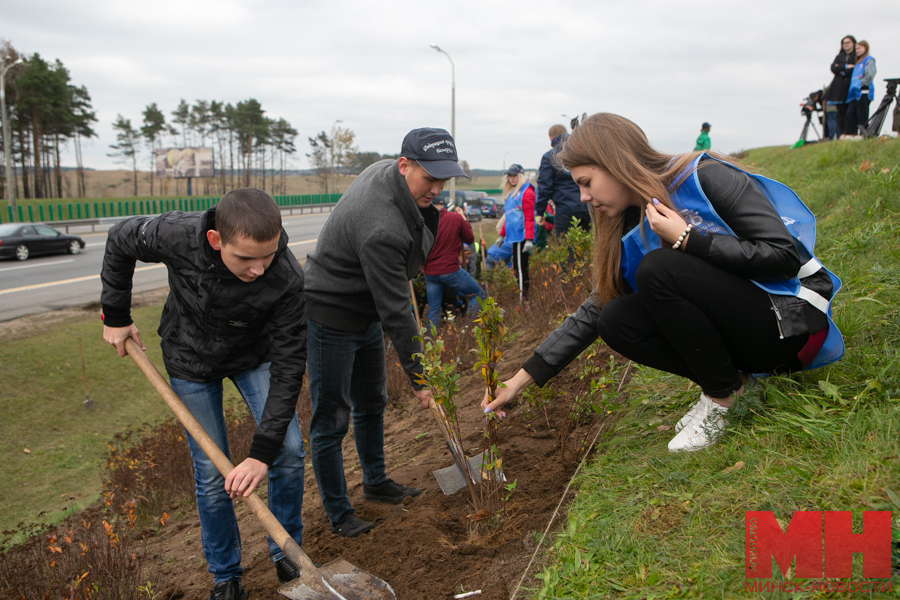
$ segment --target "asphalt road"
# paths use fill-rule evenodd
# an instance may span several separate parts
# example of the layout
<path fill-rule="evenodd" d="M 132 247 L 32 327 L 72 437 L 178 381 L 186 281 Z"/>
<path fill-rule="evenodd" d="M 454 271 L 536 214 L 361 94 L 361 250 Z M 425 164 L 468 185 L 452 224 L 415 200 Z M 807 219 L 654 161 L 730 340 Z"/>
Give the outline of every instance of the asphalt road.
<path fill-rule="evenodd" d="M 99 301 L 101 289 L 100 274 L 106 238 L 106 231 L 91 233 L 90 227 L 70 228 L 70 233 L 81 236 L 87 245 L 80 255 L 62 254 L 30 258 L 26 261 L 0 260 L 0 322 L 23 316 L 77 306 Z M 284 216 L 283 223 L 290 239 L 289 248 L 302 263 L 308 252 L 313 250 L 319 233 L 330 213 L 316 213 L 303 215 Z M 166 268 L 160 264 L 146 264 L 138 262 L 134 277 L 134 292 L 143 292 L 168 286 Z"/>

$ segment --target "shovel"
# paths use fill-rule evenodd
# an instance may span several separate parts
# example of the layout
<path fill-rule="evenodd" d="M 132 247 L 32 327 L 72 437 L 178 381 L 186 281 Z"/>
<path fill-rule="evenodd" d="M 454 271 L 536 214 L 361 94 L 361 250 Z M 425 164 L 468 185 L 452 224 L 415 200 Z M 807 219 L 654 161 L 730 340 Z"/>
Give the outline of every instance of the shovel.
<path fill-rule="evenodd" d="M 435 403 L 433 399 L 429 401 L 431 410 L 436 420 L 445 440 L 447 446 L 454 460 L 454 465 L 434 471 L 432 471 L 444 495 L 452 495 L 464 487 L 476 485 L 480 482 L 477 475 L 480 471 L 483 460 L 483 452 L 466 460 L 463 446 L 459 440 L 448 428 L 446 424 L 446 415 L 443 407 Z M 468 478 L 466 470 L 461 464 L 465 460 L 468 465 Z"/>
<path fill-rule="evenodd" d="M 480 472 L 483 459 L 483 452 L 467 460 L 461 443 L 448 428 L 446 415 L 443 407 L 437 404 L 431 398 L 430 407 L 445 440 L 447 446 L 454 460 L 454 465 L 434 471 L 433 473 L 444 495 L 453 495 L 465 486 L 469 486 L 474 498 L 474 488 L 479 482 L 474 473 Z M 414 310 L 418 332 L 422 329 L 413 283 L 409 280 L 409 287 L 411 300 Z M 468 464 L 468 477 L 462 463 L 465 459 Z"/>
<path fill-rule="evenodd" d="M 396 595 L 388 583 L 340 558 L 334 560 L 318 569 L 300 547 L 287 533 L 255 492 L 247 497 L 242 497 L 271 537 L 282 550 L 287 558 L 302 570 L 300 577 L 281 586 L 278 590 L 280 594 L 295 600 L 396 600 Z M 206 433 L 133 339 L 129 338 L 125 343 L 127 352 L 188 431 L 224 476 L 235 467 Z"/>

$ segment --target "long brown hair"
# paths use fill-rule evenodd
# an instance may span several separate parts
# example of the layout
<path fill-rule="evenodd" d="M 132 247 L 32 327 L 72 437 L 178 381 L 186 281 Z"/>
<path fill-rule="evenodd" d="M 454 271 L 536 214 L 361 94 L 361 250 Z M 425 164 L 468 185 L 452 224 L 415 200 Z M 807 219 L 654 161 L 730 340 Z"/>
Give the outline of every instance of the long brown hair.
<path fill-rule="evenodd" d="M 857 45 L 863 46 L 865 49 L 865 53 L 861 55 L 856 55 L 857 61 L 863 59 L 869 55 L 870 49 L 869 43 L 865 40 L 861 40 L 857 42 Z"/>
<path fill-rule="evenodd" d="M 629 119 L 610 113 L 596 113 L 584 120 L 572 133 L 556 157 L 558 164 L 568 170 L 580 166 L 595 166 L 607 172 L 646 202 L 655 198 L 670 208 L 675 209 L 668 190 L 677 188 L 683 181 L 675 178 L 702 152 L 695 152 L 679 155 L 664 154 L 651 147 L 643 131 Z M 620 267 L 621 253 L 621 238 L 624 234 L 625 211 L 614 217 L 608 217 L 591 207 L 594 237 L 593 264 L 593 285 L 598 306 L 625 293 L 625 286 Z M 641 224 L 645 215 L 645 206 L 643 202 L 640 206 Z M 715 157 L 733 163 L 731 159 L 715 153 Z"/>

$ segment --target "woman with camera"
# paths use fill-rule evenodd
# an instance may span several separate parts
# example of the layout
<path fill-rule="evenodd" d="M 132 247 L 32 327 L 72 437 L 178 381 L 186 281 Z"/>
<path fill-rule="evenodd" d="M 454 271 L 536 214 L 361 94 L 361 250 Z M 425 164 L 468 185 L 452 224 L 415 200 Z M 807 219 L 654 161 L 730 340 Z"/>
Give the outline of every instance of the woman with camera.
<path fill-rule="evenodd" d="M 655 151 L 635 123 L 615 114 L 599 113 L 587 118 L 573 133 L 557 157 L 580 187 L 582 203 L 590 204 L 594 224 L 593 291 L 590 297 L 552 333 L 491 401 L 488 391 L 481 405 L 486 410 L 497 410 L 533 382 L 541 387 L 599 337 L 612 349 L 640 364 L 686 377 L 701 387 L 700 399 L 676 425 L 677 434 L 668 444 L 669 451 L 696 450 L 715 443 L 724 426 L 724 415 L 754 373 L 774 373 L 814 368 L 841 358 L 844 343 L 830 318 L 830 301 L 841 285 L 813 256 L 815 218 L 789 187 L 746 172 L 723 157 L 702 152 L 673 156 Z"/>

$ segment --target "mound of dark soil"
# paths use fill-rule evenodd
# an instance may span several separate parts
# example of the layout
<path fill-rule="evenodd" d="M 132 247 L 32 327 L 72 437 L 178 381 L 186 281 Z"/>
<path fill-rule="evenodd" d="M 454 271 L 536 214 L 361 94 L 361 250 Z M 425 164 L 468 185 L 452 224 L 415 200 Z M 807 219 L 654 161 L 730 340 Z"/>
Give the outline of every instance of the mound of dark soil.
<path fill-rule="evenodd" d="M 453 464 L 432 414 L 410 397 L 402 407 L 393 406 L 386 414 L 386 453 L 389 476 L 404 484 L 423 488 L 423 493 L 396 506 L 363 500 L 361 474 L 351 435 L 346 438 L 344 452 L 350 498 L 359 516 L 376 524 L 374 531 L 351 540 L 333 535 L 319 499 L 311 465 L 307 461 L 303 548 L 314 561 L 325 563 L 340 557 L 389 582 L 400 599 L 449 598 L 461 593 L 481 590 L 480 599 L 497 600 L 509 598 L 534 552 L 538 539 L 552 517 L 583 453 L 578 450 L 591 442 L 601 424 L 597 417 L 569 437 L 566 464 L 561 463 L 559 432 L 566 416 L 563 401 L 531 415 L 524 404 L 510 406 L 500 428 L 501 447 L 505 476 L 517 485 L 506 505 L 506 520 L 502 528 L 489 533 L 473 531 L 468 491 L 464 489 L 451 496 L 443 495 L 431 471 Z M 206 572 L 195 515 L 189 511 L 168 524 L 159 536 L 148 541 L 147 551 L 161 563 L 168 586 L 166 597 L 204 600 L 211 586 L 211 576 Z M 253 598 L 276 598 L 277 580 L 266 551 L 265 534 L 245 507 L 239 507 L 244 553 L 244 585 Z M 461 380 L 460 420 L 468 455 L 479 452 L 483 417 L 479 404 L 484 392 L 483 383 L 469 371 Z M 503 379 L 510 377 L 540 340 L 524 335 L 504 357 Z M 555 384 L 563 390 L 569 374 L 563 373 Z M 570 491 L 561 511 L 572 497 Z M 529 576 L 536 570 L 538 561 L 530 570 Z M 558 515 L 552 529 L 559 527 Z"/>

